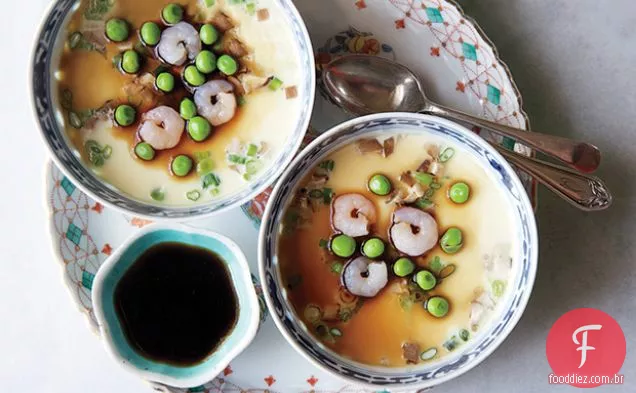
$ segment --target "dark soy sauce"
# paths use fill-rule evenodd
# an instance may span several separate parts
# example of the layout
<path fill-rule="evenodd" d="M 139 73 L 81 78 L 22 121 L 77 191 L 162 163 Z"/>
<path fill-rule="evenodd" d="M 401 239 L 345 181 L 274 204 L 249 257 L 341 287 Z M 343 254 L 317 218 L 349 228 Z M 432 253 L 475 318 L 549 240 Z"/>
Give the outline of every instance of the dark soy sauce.
<path fill-rule="evenodd" d="M 114 299 L 116 312 L 130 346 L 143 356 L 154 361 L 180 366 L 187 366 L 201 363 L 216 349 L 236 324 L 238 313 L 238 302 L 227 267 L 221 257 L 207 249 L 174 242 L 165 242 L 151 247 L 140 256 L 123 275 L 115 289 Z"/>

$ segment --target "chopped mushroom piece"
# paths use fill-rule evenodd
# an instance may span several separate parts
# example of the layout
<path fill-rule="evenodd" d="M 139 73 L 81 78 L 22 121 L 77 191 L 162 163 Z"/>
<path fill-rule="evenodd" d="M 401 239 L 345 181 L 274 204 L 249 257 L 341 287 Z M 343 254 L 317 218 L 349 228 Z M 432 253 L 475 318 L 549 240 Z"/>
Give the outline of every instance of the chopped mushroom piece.
<path fill-rule="evenodd" d="M 336 304 L 329 304 L 323 308 L 323 320 L 329 322 L 339 322 L 340 320 L 339 314 L 340 310 L 340 306 Z"/>
<path fill-rule="evenodd" d="M 413 177 L 410 172 L 403 172 L 399 177 L 399 181 L 406 184 L 407 186 L 412 187 L 416 183 L 414 178 Z"/>
<path fill-rule="evenodd" d="M 384 202 L 387 204 L 393 203 L 400 204 L 402 203 L 405 196 L 405 195 L 404 191 L 396 189 L 395 188 L 391 194 L 390 194 L 388 199 Z"/>
<path fill-rule="evenodd" d="M 246 90 L 244 89 L 243 85 L 239 79 L 234 76 L 230 76 L 226 79 L 234 86 L 234 91 L 238 96 L 242 96 L 246 94 Z"/>
<path fill-rule="evenodd" d="M 247 50 L 244 46 L 238 39 L 233 37 L 229 37 L 223 41 L 223 51 L 227 53 L 235 58 L 240 58 L 248 54 Z"/>
<path fill-rule="evenodd" d="M 296 95 L 298 94 L 296 86 L 291 86 L 286 88 L 285 87 L 285 92 L 287 100 L 288 99 L 292 99 L 298 96 Z"/>
<path fill-rule="evenodd" d="M 415 183 L 414 185 L 407 190 L 407 195 L 403 200 L 404 203 L 412 203 L 423 196 L 424 196 L 425 192 L 422 187 L 420 183 Z"/>
<path fill-rule="evenodd" d="M 146 106 L 150 107 L 157 104 L 157 100 L 160 94 L 154 86 L 155 78 L 152 73 L 147 72 L 126 82 L 123 87 L 123 92 L 129 99 L 133 103 L 138 106 Z"/>
<path fill-rule="evenodd" d="M 374 139 L 361 139 L 355 143 L 360 153 L 364 154 L 369 153 L 376 153 L 381 154 L 383 150 L 383 146 L 378 140 Z"/>
<path fill-rule="evenodd" d="M 264 86 L 268 83 L 270 78 L 261 76 L 254 75 L 253 73 L 242 73 L 237 76 L 237 78 L 240 82 L 242 84 L 242 88 L 245 92 L 246 95 L 253 91 Z"/>
<path fill-rule="evenodd" d="M 473 331 L 475 326 L 478 326 L 481 320 L 484 315 L 486 310 L 490 310 L 494 309 L 495 305 L 494 301 L 489 294 L 489 293 L 482 288 L 475 292 L 475 299 L 471 302 L 470 317 L 470 322 L 473 327 Z"/>
<path fill-rule="evenodd" d="M 393 138 L 389 138 L 384 141 L 383 146 L 383 156 L 386 157 L 390 156 L 393 153 L 395 145 L 395 139 Z"/>
<path fill-rule="evenodd" d="M 234 25 L 232 21 L 228 16 L 223 13 L 217 13 L 213 18 L 211 22 L 214 26 L 216 28 L 221 32 L 223 33 L 228 30 L 233 29 Z"/>
<path fill-rule="evenodd" d="M 428 173 L 429 173 L 436 176 L 440 176 L 444 165 L 436 161 L 433 162 L 432 162 L 429 168 Z"/>
<path fill-rule="evenodd" d="M 376 153 L 382 155 L 383 157 L 387 157 L 393 153 L 395 145 L 395 139 L 392 137 L 381 140 L 375 139 L 362 139 L 357 142 L 357 146 L 358 150 L 361 154 L 372 153 Z"/>
<path fill-rule="evenodd" d="M 430 159 L 426 159 L 418 166 L 417 171 L 420 172 L 429 173 L 429 169 L 431 165 L 432 161 Z"/>
<path fill-rule="evenodd" d="M 98 51 L 103 53 L 105 51 L 105 47 L 108 42 L 106 35 L 104 34 L 105 28 L 105 20 L 90 20 L 82 17 L 82 23 L 80 29 L 83 38 L 95 46 Z"/>
<path fill-rule="evenodd" d="M 259 9 L 257 12 L 257 20 L 260 21 L 264 21 L 268 19 L 269 19 L 269 13 L 268 9 L 264 8 L 265 9 Z"/>
<path fill-rule="evenodd" d="M 310 181 L 307 185 L 308 187 L 313 189 L 318 188 L 322 188 L 326 183 L 329 179 L 328 175 L 324 174 L 317 173 L 313 173 Z"/>
<path fill-rule="evenodd" d="M 89 118 L 85 121 L 84 126 L 88 129 L 92 129 L 96 121 L 100 120 L 103 121 L 114 118 L 114 111 L 116 107 L 115 101 L 109 100 L 101 107 L 95 110 Z"/>
<path fill-rule="evenodd" d="M 420 350 L 418 343 L 406 342 L 402 344 L 402 357 L 406 360 L 408 364 L 414 364 L 418 363 Z"/>
<path fill-rule="evenodd" d="M 428 146 L 427 147 L 427 152 L 431 157 L 435 157 L 435 158 L 439 157 L 440 151 L 440 149 L 438 145 L 436 144 L 432 144 Z"/>

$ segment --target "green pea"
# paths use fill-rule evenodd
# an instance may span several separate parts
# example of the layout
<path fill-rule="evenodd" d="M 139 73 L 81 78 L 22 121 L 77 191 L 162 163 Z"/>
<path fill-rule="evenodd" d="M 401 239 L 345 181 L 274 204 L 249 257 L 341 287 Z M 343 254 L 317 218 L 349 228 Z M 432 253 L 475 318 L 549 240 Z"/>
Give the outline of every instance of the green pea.
<path fill-rule="evenodd" d="M 136 145 L 134 149 L 135 153 L 140 159 L 148 161 L 153 159 L 155 156 L 155 151 L 151 145 L 145 142 L 141 142 Z"/>
<path fill-rule="evenodd" d="M 175 82 L 175 78 L 171 73 L 167 72 L 163 72 L 158 74 L 156 78 L 156 85 L 158 89 L 164 92 L 171 92 L 174 88 Z"/>
<path fill-rule="evenodd" d="M 191 99 L 186 97 L 181 100 L 180 105 L 180 114 L 183 119 L 188 120 L 194 117 L 197 113 L 197 109 L 195 104 Z"/>
<path fill-rule="evenodd" d="M 444 317 L 448 313 L 449 309 L 449 305 L 448 301 L 444 298 L 439 296 L 435 296 L 428 299 L 426 303 L 426 308 L 429 313 L 433 316 L 439 318 Z"/>
<path fill-rule="evenodd" d="M 200 38 L 203 43 L 207 45 L 211 45 L 215 43 L 219 38 L 219 34 L 217 30 L 213 25 L 209 24 L 204 24 L 200 29 Z"/>
<path fill-rule="evenodd" d="M 173 174 L 177 176 L 181 177 L 185 176 L 189 174 L 193 166 L 193 162 L 191 158 L 186 155 L 178 155 L 172 160 L 171 165 L 171 169 Z"/>
<path fill-rule="evenodd" d="M 119 105 L 116 109 L 114 114 L 116 123 L 122 126 L 127 126 L 131 125 L 135 121 L 136 113 L 135 109 L 129 105 Z"/>
<path fill-rule="evenodd" d="M 469 199 L 470 193 L 470 188 L 467 183 L 461 182 L 457 182 L 450 187 L 448 194 L 448 196 L 454 203 L 461 204 L 465 203 Z"/>
<path fill-rule="evenodd" d="M 200 72 L 205 73 L 210 73 L 216 70 L 217 65 L 216 64 L 216 55 L 208 50 L 203 50 L 195 57 L 195 63 L 196 67 Z"/>
<path fill-rule="evenodd" d="M 424 290 L 430 290 L 434 288 L 437 283 L 435 276 L 429 271 L 425 270 L 420 270 L 415 276 L 415 280 L 419 287 Z"/>
<path fill-rule="evenodd" d="M 152 22 L 145 22 L 142 26 L 140 30 L 140 35 L 143 42 L 147 45 L 152 46 L 157 45 L 160 40 L 161 32 L 160 27 L 156 23 Z"/>
<path fill-rule="evenodd" d="M 121 66 L 124 71 L 129 74 L 134 74 L 138 72 L 140 68 L 141 64 L 141 60 L 140 56 L 136 51 L 132 50 L 126 50 L 122 56 Z"/>
<path fill-rule="evenodd" d="M 205 140 L 209 136 L 211 132 L 211 125 L 204 117 L 196 116 L 188 121 L 188 127 L 187 125 L 188 133 L 195 142 L 201 142 Z"/>
<path fill-rule="evenodd" d="M 414 271 L 415 267 L 414 263 L 408 258 L 402 257 L 395 262 L 393 266 L 393 270 L 396 275 L 400 277 L 405 277 L 409 275 Z"/>
<path fill-rule="evenodd" d="M 187 83 L 193 86 L 199 86 L 205 83 L 205 76 L 199 71 L 195 65 L 190 65 L 185 68 L 184 73 L 184 78 Z"/>
<path fill-rule="evenodd" d="M 385 252 L 385 247 L 384 243 L 381 239 L 377 238 L 370 238 L 363 243 L 362 250 L 363 254 L 369 258 L 376 258 L 381 256 Z"/>
<path fill-rule="evenodd" d="M 182 20 L 183 16 L 183 8 L 179 5 L 175 3 L 170 3 L 164 7 L 161 14 L 163 19 L 166 24 L 171 25 L 176 24 Z"/>
<path fill-rule="evenodd" d="M 120 42 L 124 41 L 128 38 L 129 34 L 129 27 L 127 22 L 121 19 L 116 18 L 112 18 L 106 22 L 105 32 L 108 39 L 115 42 Z"/>
<path fill-rule="evenodd" d="M 463 244 L 463 238 L 461 230 L 455 227 L 450 227 L 444 234 L 441 238 L 439 244 L 443 251 L 449 254 L 453 254 L 457 252 L 462 248 Z"/>
<path fill-rule="evenodd" d="M 228 55 L 221 55 L 217 61 L 217 67 L 223 74 L 228 75 L 232 75 L 238 71 L 238 65 L 235 59 Z"/>
<path fill-rule="evenodd" d="M 383 196 L 387 195 L 391 192 L 392 186 L 390 180 L 385 176 L 380 174 L 376 174 L 371 177 L 368 182 L 368 187 L 370 191 L 377 195 Z"/>
<path fill-rule="evenodd" d="M 346 258 L 352 256 L 356 249 L 356 241 L 352 237 L 342 234 L 341 234 L 334 237 L 331 241 L 330 248 L 332 252 L 336 255 L 340 257 Z"/>

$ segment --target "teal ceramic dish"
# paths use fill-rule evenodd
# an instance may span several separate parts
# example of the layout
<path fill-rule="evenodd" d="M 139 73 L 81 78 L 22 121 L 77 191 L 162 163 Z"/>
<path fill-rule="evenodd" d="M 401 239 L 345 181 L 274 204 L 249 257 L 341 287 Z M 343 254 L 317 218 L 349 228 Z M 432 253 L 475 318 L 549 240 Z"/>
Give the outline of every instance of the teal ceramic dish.
<path fill-rule="evenodd" d="M 259 326 L 259 306 L 246 258 L 238 246 L 230 239 L 212 232 L 181 225 L 151 225 L 132 235 L 101 267 L 95 277 L 92 293 L 95 314 L 106 349 L 125 369 L 149 381 L 184 388 L 202 385 L 215 377 L 240 353 L 248 346 L 254 337 Z M 234 328 L 216 350 L 201 363 L 193 366 L 181 367 L 152 361 L 137 353 L 128 343 L 115 311 L 114 294 L 116 286 L 126 271 L 145 250 L 154 245 L 165 242 L 174 242 L 201 247 L 213 251 L 225 261 L 237 296 L 239 307 L 238 319 Z"/>

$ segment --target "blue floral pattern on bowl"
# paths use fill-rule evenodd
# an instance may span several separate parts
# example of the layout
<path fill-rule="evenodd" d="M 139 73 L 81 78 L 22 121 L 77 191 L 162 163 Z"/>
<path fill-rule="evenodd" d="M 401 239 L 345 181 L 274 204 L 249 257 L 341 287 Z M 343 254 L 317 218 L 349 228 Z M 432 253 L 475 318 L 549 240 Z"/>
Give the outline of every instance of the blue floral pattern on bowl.
<path fill-rule="evenodd" d="M 436 385 L 464 373 L 485 359 L 508 335 L 523 313 L 535 280 L 538 242 L 533 210 L 523 185 L 509 164 L 486 142 L 470 132 L 451 122 L 425 115 L 400 113 L 372 115 L 348 121 L 323 134 L 310 144 L 292 163 L 272 192 L 261 228 L 259 250 L 259 265 L 261 278 L 272 317 L 283 334 L 298 350 L 317 366 L 345 378 L 352 383 L 393 387 L 400 389 L 409 388 L 419 389 Z M 282 221 L 283 209 L 292 195 L 295 186 L 313 166 L 336 148 L 361 137 L 371 137 L 390 130 L 411 133 L 425 132 L 448 138 L 467 149 L 483 166 L 488 173 L 496 177 L 496 182 L 512 207 L 517 234 L 518 252 L 514 257 L 516 273 L 498 318 L 461 352 L 444 358 L 440 362 L 411 368 L 382 369 L 365 367 L 337 355 L 316 342 L 297 318 L 281 290 L 281 284 L 276 254 L 278 226 Z"/>

